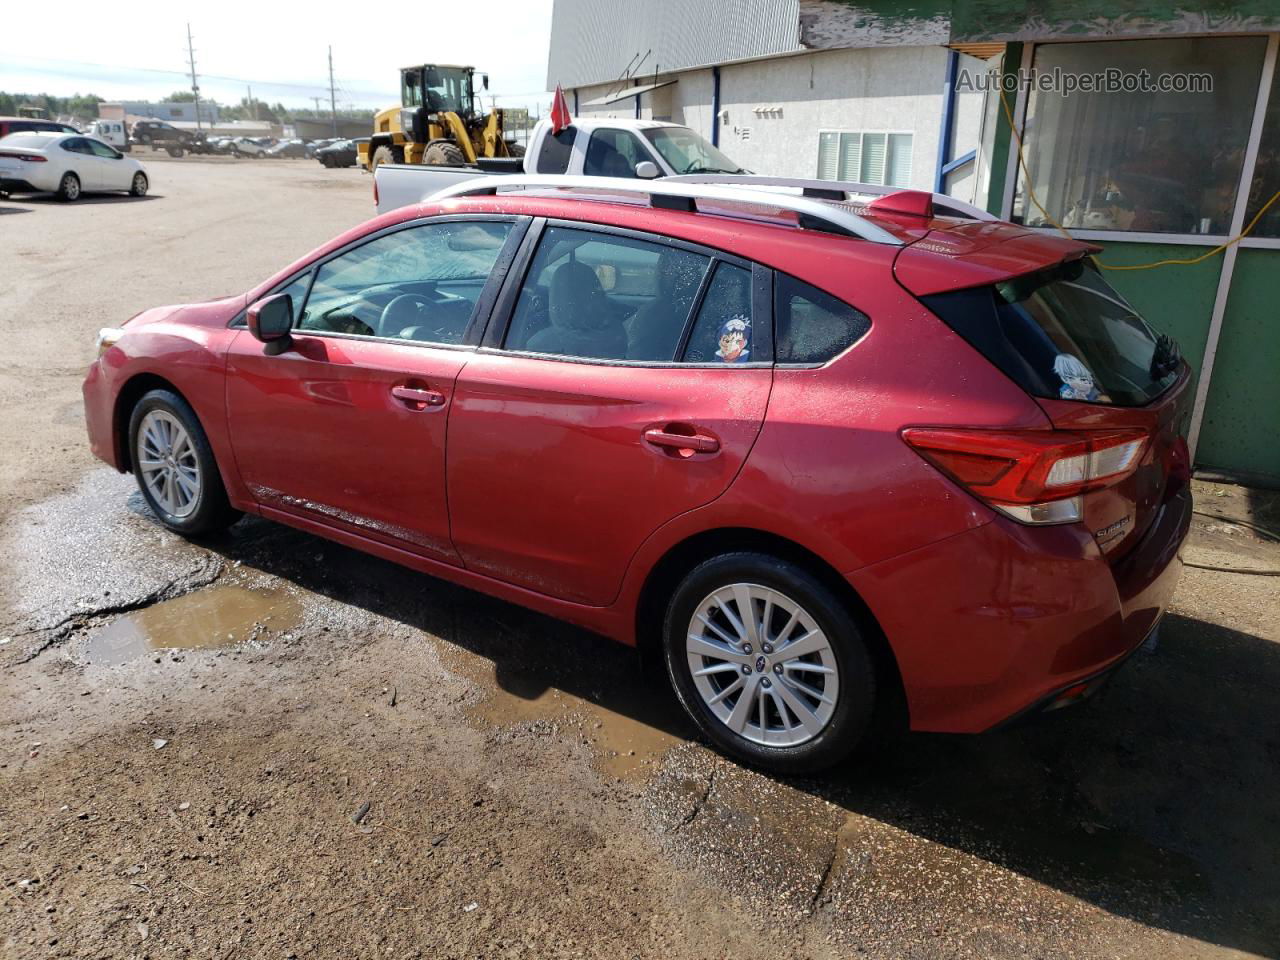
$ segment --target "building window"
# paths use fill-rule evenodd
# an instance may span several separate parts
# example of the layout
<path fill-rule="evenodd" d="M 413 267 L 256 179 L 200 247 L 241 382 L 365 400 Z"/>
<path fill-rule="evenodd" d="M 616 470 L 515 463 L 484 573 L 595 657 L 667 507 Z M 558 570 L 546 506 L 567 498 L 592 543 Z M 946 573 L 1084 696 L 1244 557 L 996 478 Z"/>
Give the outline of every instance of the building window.
<path fill-rule="evenodd" d="M 912 133 L 824 131 L 819 133 L 818 178 L 902 187 L 910 186 L 912 167 Z"/>
<path fill-rule="evenodd" d="M 1220 37 L 1047 44 L 1036 47 L 1034 66 L 1038 78 L 1060 74 L 1081 77 L 1108 74 L 1126 81 L 1189 85 L 1198 75 L 1198 92 L 1154 92 L 1149 89 L 1089 91 L 1035 90 L 1030 95 L 1024 129 L 1024 160 L 1038 205 L 1025 195 L 1025 179 L 1020 175 L 1012 219 L 1036 226 L 1052 226 L 1054 221 L 1068 228 L 1180 234 L 1227 234 L 1234 206 L 1266 48 L 1264 37 Z"/>
<path fill-rule="evenodd" d="M 1252 222 L 1262 209 L 1280 190 L 1280 69 L 1275 74 L 1267 105 L 1245 219 L 1244 226 Z M 1280 238 L 1280 200 L 1276 200 L 1261 217 L 1250 236 Z"/>

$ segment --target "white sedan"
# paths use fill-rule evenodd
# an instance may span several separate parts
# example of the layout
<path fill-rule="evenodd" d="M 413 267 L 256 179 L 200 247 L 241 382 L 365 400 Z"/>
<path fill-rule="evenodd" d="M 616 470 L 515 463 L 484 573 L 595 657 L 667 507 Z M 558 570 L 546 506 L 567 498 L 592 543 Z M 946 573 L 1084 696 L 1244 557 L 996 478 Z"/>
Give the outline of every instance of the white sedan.
<path fill-rule="evenodd" d="M 137 197 L 145 196 L 149 186 L 148 176 L 141 163 L 97 139 L 81 135 L 52 132 L 22 132 L 0 138 L 0 193 L 35 192 L 55 192 L 61 200 L 74 201 L 83 193 L 101 191 L 126 191 Z"/>

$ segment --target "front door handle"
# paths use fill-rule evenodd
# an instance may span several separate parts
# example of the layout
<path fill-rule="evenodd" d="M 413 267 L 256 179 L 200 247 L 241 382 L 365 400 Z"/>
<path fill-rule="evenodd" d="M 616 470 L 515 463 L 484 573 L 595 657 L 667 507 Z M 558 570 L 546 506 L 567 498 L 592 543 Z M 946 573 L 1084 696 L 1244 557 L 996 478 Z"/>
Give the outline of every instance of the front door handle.
<path fill-rule="evenodd" d="M 402 385 L 396 385 L 391 388 L 391 395 L 399 400 L 412 410 L 421 411 L 431 407 L 443 406 L 446 400 L 445 396 L 442 392 L 428 388 L 419 388 Z"/>
<path fill-rule="evenodd" d="M 658 428 L 651 428 L 644 432 L 644 439 L 652 445 L 672 450 L 681 456 L 688 457 L 697 452 L 706 453 L 714 453 L 720 449 L 720 443 L 716 437 L 697 433 L 691 434 L 676 433 Z"/>

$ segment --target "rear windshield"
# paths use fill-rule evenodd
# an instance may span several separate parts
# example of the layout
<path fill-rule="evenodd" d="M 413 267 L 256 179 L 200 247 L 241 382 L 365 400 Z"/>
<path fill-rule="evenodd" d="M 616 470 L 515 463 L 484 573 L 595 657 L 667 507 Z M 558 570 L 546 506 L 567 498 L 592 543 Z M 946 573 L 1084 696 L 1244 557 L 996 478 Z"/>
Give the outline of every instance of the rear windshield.
<path fill-rule="evenodd" d="M 1174 383 L 1181 359 L 1177 344 L 1166 335 L 1158 335 L 1104 279 L 1094 264 L 1079 260 L 992 286 L 923 297 L 922 302 L 1031 395 L 1119 406 L 1140 406 L 1149 402 Z"/>
<path fill-rule="evenodd" d="M 15 134 L 0 138 L 0 148 L 43 149 L 53 142 L 53 139 L 47 136 Z"/>

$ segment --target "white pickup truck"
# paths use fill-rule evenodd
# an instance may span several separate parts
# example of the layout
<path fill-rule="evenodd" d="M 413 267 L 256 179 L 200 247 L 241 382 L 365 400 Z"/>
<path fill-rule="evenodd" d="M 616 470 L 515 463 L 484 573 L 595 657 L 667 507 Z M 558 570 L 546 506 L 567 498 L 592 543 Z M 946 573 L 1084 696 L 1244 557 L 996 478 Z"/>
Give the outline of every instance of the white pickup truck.
<path fill-rule="evenodd" d="M 698 175 L 735 175 L 748 173 L 689 127 L 665 122 L 623 119 L 578 119 L 554 135 L 549 121 L 544 119 L 534 128 L 523 160 L 481 161 L 479 165 L 457 166 L 379 164 L 374 173 L 374 191 L 378 214 L 419 202 L 439 191 L 478 176 L 508 174 L 559 175 L 651 179 L 660 177 Z"/>

